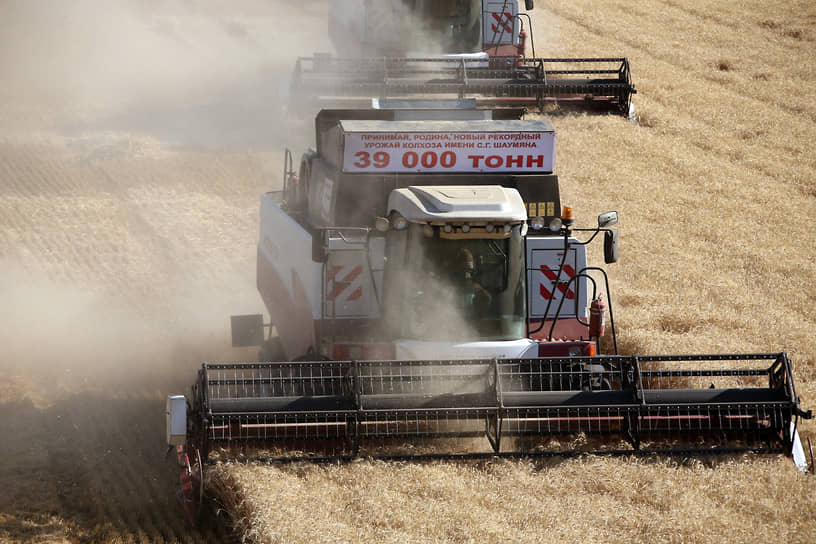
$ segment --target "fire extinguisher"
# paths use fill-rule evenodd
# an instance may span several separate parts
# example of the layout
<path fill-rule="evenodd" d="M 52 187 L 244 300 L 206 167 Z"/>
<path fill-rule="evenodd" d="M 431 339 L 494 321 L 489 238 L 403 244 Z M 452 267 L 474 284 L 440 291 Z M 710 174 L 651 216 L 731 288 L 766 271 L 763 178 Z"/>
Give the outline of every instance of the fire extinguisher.
<path fill-rule="evenodd" d="M 592 300 L 590 307 L 589 336 L 599 342 L 605 331 L 607 305 L 601 293 L 598 297 Z"/>
<path fill-rule="evenodd" d="M 524 58 L 525 56 L 526 50 L 527 34 L 525 30 L 521 30 L 519 34 L 519 40 L 517 46 L 518 56 Z"/>

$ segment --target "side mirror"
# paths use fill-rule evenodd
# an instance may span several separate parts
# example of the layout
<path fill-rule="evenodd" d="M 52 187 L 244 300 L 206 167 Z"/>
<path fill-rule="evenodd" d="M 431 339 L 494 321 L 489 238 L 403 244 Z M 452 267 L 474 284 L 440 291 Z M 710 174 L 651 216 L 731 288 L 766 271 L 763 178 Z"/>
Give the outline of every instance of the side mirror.
<path fill-rule="evenodd" d="M 262 314 L 253 314 L 251 315 L 245 315 L 231 316 L 231 325 L 232 347 L 242 347 L 259 346 L 264 343 L 264 326 Z"/>
<path fill-rule="evenodd" d="M 325 263 L 328 257 L 324 241 L 324 231 L 319 230 L 312 234 L 312 260 L 316 263 Z"/>
<path fill-rule="evenodd" d="M 527 11 L 534 9 L 534 0 L 525 0 L 525 7 Z"/>
<path fill-rule="evenodd" d="M 604 255 L 605 263 L 608 264 L 616 263 L 618 260 L 618 230 L 609 230 L 605 231 L 604 246 Z"/>
<path fill-rule="evenodd" d="M 618 215 L 617 211 L 608 211 L 598 216 L 598 228 L 601 229 L 610 227 L 618 223 Z"/>

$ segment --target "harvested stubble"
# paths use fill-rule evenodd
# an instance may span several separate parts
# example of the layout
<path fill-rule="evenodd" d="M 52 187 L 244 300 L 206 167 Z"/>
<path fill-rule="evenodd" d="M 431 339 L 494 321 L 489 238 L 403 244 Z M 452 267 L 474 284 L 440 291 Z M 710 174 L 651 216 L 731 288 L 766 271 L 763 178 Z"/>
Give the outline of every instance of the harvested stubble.
<path fill-rule="evenodd" d="M 594 214 L 616 207 L 621 215 L 621 262 L 610 269 L 620 345 L 623 353 L 673 353 L 787 351 L 794 360 L 798 389 L 806 407 L 816 407 L 815 279 L 816 275 L 816 160 L 811 147 L 816 138 L 816 74 L 812 61 L 816 8 L 814 2 L 741 2 L 740 7 L 708 0 L 604 2 L 554 0 L 537 6 L 534 17 L 537 53 L 544 56 L 624 55 L 630 57 L 639 94 L 635 96 L 640 126 L 609 117 L 568 116 L 552 118 L 559 134 L 558 165 L 564 202 L 578 209 L 580 226 L 590 226 Z M 232 514 L 247 539 L 256 542 L 592 542 L 811 542 L 816 531 L 815 479 L 799 474 L 786 459 L 749 457 L 679 466 L 667 461 L 591 458 L 543 464 L 525 462 L 400 464 L 364 461 L 347 465 L 270 467 L 223 464 L 211 470 L 210 490 Z M 801 425 L 804 437 L 815 435 L 813 421 Z M 603 262 L 594 247 L 593 262 Z"/>

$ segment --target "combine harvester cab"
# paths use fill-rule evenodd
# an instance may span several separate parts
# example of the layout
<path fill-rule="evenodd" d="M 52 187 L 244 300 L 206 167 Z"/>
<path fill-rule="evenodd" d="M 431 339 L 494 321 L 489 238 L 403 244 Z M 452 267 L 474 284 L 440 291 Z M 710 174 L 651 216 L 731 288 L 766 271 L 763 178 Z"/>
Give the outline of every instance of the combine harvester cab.
<path fill-rule="evenodd" d="M 333 0 L 329 15 L 328 32 L 335 49 L 342 56 L 375 58 L 404 56 L 421 57 L 432 53 L 438 55 L 466 55 L 473 58 L 524 56 L 531 26 L 530 16 L 521 10 L 517 0 Z M 528 11 L 533 9 L 532 2 L 527 0 L 526 5 Z"/>
<path fill-rule="evenodd" d="M 262 315 L 232 318 L 235 345 L 262 345 L 259 363 L 203 365 L 190 396 L 168 399 L 168 443 L 176 448 L 188 521 L 194 521 L 195 505 L 203 493 L 203 466 L 226 456 L 279 461 L 352 459 L 361 455 L 387 459 L 573 455 L 588 452 L 617 455 L 660 453 L 685 455 L 747 451 L 792 455 L 800 467 L 807 466 L 796 428 L 799 418 L 812 416 L 800 408 L 789 358 L 784 354 L 618 356 L 606 271 L 588 264 L 584 247 L 602 233 L 606 263 L 617 261 L 617 212 L 600 214 L 596 229 L 576 229 L 572 209 L 561 206 L 555 163 L 556 132 L 547 120 L 521 120 L 522 110 L 479 110 L 474 102 L 396 102 L 383 109 L 321 111 L 316 120 L 316 148 L 305 154 L 296 172 L 288 151 L 284 190 L 262 195 L 257 286 L 272 321 L 266 339 Z M 613 354 L 601 355 L 601 346 L 610 346 Z"/>
<path fill-rule="evenodd" d="M 482 105 L 555 111 L 562 109 L 613 113 L 632 117 L 631 97 L 636 93 L 627 58 L 537 58 L 529 14 L 521 11 L 517 0 L 336 0 L 328 29 L 338 55 L 322 54 L 298 59 L 291 81 L 289 108 L 290 114 L 311 116 L 319 108 L 367 107 L 372 97 L 382 100 L 427 98 L 474 98 Z M 526 1 L 528 12 L 534 6 Z"/>

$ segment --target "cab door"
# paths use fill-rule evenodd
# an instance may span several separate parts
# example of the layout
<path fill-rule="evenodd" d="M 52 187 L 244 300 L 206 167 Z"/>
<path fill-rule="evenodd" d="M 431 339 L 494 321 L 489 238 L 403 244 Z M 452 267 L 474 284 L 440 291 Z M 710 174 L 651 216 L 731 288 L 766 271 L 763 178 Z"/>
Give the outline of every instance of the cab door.
<path fill-rule="evenodd" d="M 527 237 L 527 285 L 528 319 L 532 320 L 555 319 L 570 319 L 574 321 L 576 317 L 586 321 L 588 314 L 587 310 L 588 302 L 588 280 L 584 277 L 575 278 L 586 266 L 586 255 L 585 246 L 578 244 L 576 238 L 570 238 L 566 258 L 559 277 L 559 268 L 564 257 L 564 239 L 560 237 Z M 557 313 L 560 304 L 561 312 Z"/>

